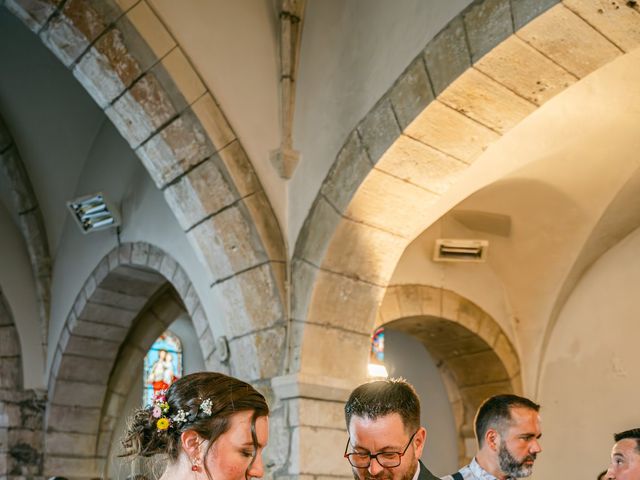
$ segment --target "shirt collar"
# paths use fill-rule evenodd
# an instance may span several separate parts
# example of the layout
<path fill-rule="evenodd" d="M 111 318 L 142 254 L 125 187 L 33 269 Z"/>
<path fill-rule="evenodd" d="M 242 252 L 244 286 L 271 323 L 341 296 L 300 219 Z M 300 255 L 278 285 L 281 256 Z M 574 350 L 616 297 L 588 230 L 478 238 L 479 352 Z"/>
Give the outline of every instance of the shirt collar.
<path fill-rule="evenodd" d="M 413 480 L 418 480 L 418 479 L 420 472 L 420 462 L 418 462 L 417 468 L 415 473 L 412 479 Z"/>
<path fill-rule="evenodd" d="M 474 457 L 469 466 L 469 469 L 473 472 L 474 476 L 481 480 L 496 480 L 496 477 L 485 471 L 478 463 Z"/>

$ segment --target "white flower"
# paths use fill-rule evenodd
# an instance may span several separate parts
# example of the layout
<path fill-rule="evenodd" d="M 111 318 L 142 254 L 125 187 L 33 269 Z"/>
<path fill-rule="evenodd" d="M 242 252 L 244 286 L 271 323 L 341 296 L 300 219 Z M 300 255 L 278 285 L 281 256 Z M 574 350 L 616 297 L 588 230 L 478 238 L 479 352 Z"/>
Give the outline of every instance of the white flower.
<path fill-rule="evenodd" d="M 206 398 L 201 404 L 199 409 L 207 416 L 211 416 L 212 412 L 212 402 L 210 398 Z"/>
<path fill-rule="evenodd" d="M 187 416 L 185 411 L 181 409 L 172 417 L 172 420 L 176 423 L 183 423 L 187 421 Z"/>

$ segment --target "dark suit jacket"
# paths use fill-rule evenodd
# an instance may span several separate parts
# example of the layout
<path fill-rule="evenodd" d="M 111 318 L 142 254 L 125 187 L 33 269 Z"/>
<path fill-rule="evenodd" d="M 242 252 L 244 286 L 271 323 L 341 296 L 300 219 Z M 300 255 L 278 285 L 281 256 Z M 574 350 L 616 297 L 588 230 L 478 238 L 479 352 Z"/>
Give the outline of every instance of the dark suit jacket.
<path fill-rule="evenodd" d="M 418 478 L 418 480 L 439 480 L 438 477 L 434 476 L 425 466 L 420 460 L 420 470 Z"/>

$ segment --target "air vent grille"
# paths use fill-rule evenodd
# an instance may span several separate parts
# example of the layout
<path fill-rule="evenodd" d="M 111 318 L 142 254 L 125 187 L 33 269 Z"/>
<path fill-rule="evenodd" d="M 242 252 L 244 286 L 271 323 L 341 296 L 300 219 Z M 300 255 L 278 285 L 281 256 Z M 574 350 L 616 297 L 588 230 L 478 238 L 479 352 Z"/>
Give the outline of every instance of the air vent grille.
<path fill-rule="evenodd" d="M 439 239 L 435 241 L 434 257 L 434 261 L 451 262 L 485 262 L 488 250 L 488 240 L 452 239 Z"/>

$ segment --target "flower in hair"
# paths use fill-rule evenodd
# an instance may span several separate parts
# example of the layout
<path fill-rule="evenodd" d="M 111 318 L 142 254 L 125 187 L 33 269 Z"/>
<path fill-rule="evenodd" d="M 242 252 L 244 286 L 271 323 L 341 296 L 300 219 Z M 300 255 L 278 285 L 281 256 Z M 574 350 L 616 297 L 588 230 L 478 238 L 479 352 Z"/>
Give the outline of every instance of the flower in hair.
<path fill-rule="evenodd" d="M 163 431 L 167 430 L 170 426 L 170 422 L 168 418 L 164 417 L 162 417 L 157 420 L 156 425 L 158 431 Z"/>
<path fill-rule="evenodd" d="M 179 424 L 183 423 L 187 421 L 187 415 L 185 411 L 181 409 L 171 418 L 175 423 Z"/>
<path fill-rule="evenodd" d="M 152 416 L 155 418 L 160 418 L 162 415 L 162 409 L 159 407 L 161 406 L 156 405 L 155 407 L 154 405 L 152 412 Z"/>
<path fill-rule="evenodd" d="M 201 404 L 199 408 L 206 416 L 211 416 L 212 414 L 212 401 L 210 398 L 206 398 Z"/>

